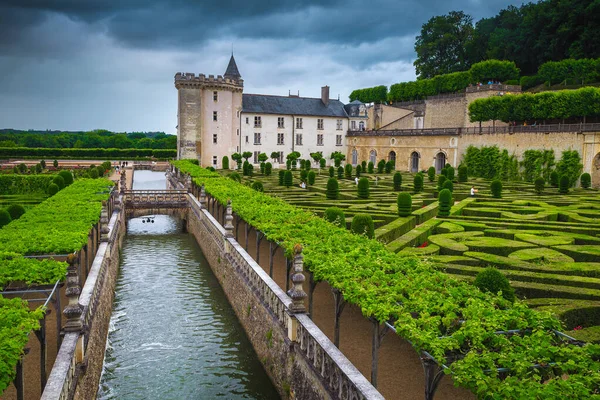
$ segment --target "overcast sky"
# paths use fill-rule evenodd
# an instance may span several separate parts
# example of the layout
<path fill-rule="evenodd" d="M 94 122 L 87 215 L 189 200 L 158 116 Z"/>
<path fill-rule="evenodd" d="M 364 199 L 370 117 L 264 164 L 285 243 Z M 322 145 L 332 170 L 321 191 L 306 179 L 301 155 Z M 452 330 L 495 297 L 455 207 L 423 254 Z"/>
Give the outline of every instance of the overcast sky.
<path fill-rule="evenodd" d="M 364 1 L 272 0 L 258 1 L 240 0 L 218 1 L 188 0 L 3 0 L 0 4 L 0 128 L 33 129 L 88 130 L 102 128 L 114 131 L 163 131 L 175 134 L 177 105 L 173 80 L 175 72 L 192 72 L 218 75 L 224 73 L 233 47 L 236 60 L 245 85 L 245 93 L 287 95 L 289 90 L 307 97 L 320 97 L 320 86 L 329 85 L 332 99 L 338 96 L 345 102 L 353 89 L 414 79 L 414 40 L 421 27 L 430 17 L 461 9 L 477 19 L 492 16 L 511 4 L 520 5 L 522 1 L 500 0 L 374 0 Z"/>

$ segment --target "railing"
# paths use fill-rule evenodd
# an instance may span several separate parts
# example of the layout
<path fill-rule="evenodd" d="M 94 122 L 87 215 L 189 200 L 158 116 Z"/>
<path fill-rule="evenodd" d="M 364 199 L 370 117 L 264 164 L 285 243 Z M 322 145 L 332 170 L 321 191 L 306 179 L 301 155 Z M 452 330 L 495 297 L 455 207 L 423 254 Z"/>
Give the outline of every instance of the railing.
<path fill-rule="evenodd" d="M 183 190 L 125 190 L 123 200 L 124 198 L 125 207 L 133 209 L 140 208 L 180 208 L 188 206 L 187 195 L 187 191 Z"/>
<path fill-rule="evenodd" d="M 347 137 L 379 136 L 431 136 L 452 135 L 456 135 L 460 133 L 460 128 L 438 128 L 433 129 L 410 129 L 388 130 L 378 130 L 356 131 L 347 131 Z"/>

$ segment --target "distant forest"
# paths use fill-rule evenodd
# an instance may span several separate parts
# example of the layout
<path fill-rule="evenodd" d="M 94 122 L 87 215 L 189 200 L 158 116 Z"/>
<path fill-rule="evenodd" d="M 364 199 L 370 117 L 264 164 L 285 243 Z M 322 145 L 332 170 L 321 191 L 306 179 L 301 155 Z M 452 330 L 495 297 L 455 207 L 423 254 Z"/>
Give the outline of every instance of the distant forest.
<path fill-rule="evenodd" d="M 569 58 L 575 59 L 600 57 L 600 0 L 544 0 L 539 2 L 525 4 L 520 7 L 511 6 L 502 10 L 494 17 L 481 19 L 475 23 L 472 17 L 460 11 L 453 11 L 445 15 L 433 17 L 423 25 L 420 34 L 416 39 L 415 46 L 417 58 L 414 63 L 418 79 L 431 78 L 438 75 L 468 70 L 472 64 L 485 60 L 492 59 L 514 61 L 523 76 L 534 74 L 542 64 L 548 61 L 558 61 Z"/>
<path fill-rule="evenodd" d="M 57 148 L 106 148 L 129 149 L 176 149 L 177 143 L 177 139 L 176 135 L 168 135 L 163 132 L 144 132 L 116 133 L 105 130 L 95 130 L 87 132 L 36 131 L 25 131 L 9 129 L 0 129 L 0 147 Z"/>

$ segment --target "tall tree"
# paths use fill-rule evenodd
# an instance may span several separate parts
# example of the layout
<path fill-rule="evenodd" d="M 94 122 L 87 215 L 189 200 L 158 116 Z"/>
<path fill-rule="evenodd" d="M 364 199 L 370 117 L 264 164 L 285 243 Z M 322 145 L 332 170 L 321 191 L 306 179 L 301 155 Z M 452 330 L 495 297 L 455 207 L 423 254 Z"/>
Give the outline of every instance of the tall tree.
<path fill-rule="evenodd" d="M 446 15 L 432 17 L 429 21 L 422 26 L 420 35 L 416 37 L 415 50 L 417 54 L 417 58 L 414 63 L 416 70 L 419 79 L 431 78 L 437 75 L 467 70 L 473 61 L 469 55 L 469 49 L 472 45 L 474 32 L 473 18 L 461 11 L 452 11 Z"/>

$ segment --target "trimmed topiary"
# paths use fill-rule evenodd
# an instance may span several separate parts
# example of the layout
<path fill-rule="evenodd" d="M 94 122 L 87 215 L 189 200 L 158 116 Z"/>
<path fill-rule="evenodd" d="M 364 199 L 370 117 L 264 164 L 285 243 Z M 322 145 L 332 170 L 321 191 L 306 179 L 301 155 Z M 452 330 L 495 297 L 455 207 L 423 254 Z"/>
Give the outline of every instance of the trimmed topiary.
<path fill-rule="evenodd" d="M 453 192 L 453 184 L 452 180 L 448 179 L 444 182 L 443 189 L 447 189 Z"/>
<path fill-rule="evenodd" d="M 335 170 L 334 166 L 330 166 L 329 169 L 329 177 L 332 178 L 333 178 L 335 174 Z"/>
<path fill-rule="evenodd" d="M 290 187 L 293 185 L 293 176 L 291 171 L 287 170 L 285 171 L 284 180 L 284 185 L 289 188 Z"/>
<path fill-rule="evenodd" d="M 374 226 L 373 221 L 371 216 L 367 214 L 358 214 L 353 217 L 351 224 L 351 231 L 356 234 L 368 236 L 366 237 L 370 238 L 374 238 Z"/>
<path fill-rule="evenodd" d="M 247 176 L 251 176 L 253 175 L 253 171 L 254 167 L 252 164 L 248 164 L 247 169 Z M 210 170 L 212 168 L 213 173 L 216 170 L 212 167 L 207 168 Z"/>
<path fill-rule="evenodd" d="M 559 176 L 558 174 L 555 170 L 551 172 L 550 177 L 550 182 L 551 186 L 556 187 L 558 187 L 559 183 Z"/>
<path fill-rule="evenodd" d="M 423 177 L 421 174 L 417 173 L 414 177 L 413 181 L 414 191 L 416 193 L 421 192 L 423 189 Z"/>
<path fill-rule="evenodd" d="M 344 168 L 340 166 L 339 166 L 337 170 L 337 177 L 338 179 L 342 179 L 344 176 Z"/>
<path fill-rule="evenodd" d="M 296 170 L 297 168 L 297 160 L 295 159 L 294 158 L 291 162 L 291 168 L 292 170 Z"/>
<path fill-rule="evenodd" d="M 270 176 L 272 172 L 272 164 L 269 162 L 268 161 L 265 165 L 265 169 L 264 173 L 266 176 Z"/>
<path fill-rule="evenodd" d="M 581 186 L 583 188 L 589 188 L 591 185 L 591 175 L 588 173 L 583 173 L 580 178 Z"/>
<path fill-rule="evenodd" d="M 308 171 L 308 175 L 307 177 L 309 186 L 310 185 L 314 185 L 315 180 L 316 176 L 316 175 L 314 171 L 310 171 L 309 173 Z"/>
<path fill-rule="evenodd" d="M 346 179 L 351 179 L 352 177 L 352 172 L 353 168 L 351 164 L 346 164 L 344 168 L 344 174 Z"/>
<path fill-rule="evenodd" d="M 383 173 L 385 168 L 386 163 L 383 159 L 379 161 L 377 165 L 377 170 L 379 174 Z"/>
<path fill-rule="evenodd" d="M 96 167 L 96 168 L 98 172 L 98 177 L 103 177 L 106 171 L 103 166 L 99 165 L 101 166 Z"/>
<path fill-rule="evenodd" d="M 393 177 L 393 183 L 394 191 L 399 191 L 401 190 L 402 180 L 402 176 L 400 172 L 396 172 Z"/>
<path fill-rule="evenodd" d="M 229 157 L 227 156 L 223 156 L 222 159 L 222 169 L 227 170 L 229 169 Z"/>
<path fill-rule="evenodd" d="M 412 197 L 409 193 L 405 192 L 401 192 L 400 194 L 399 192 L 397 199 L 398 215 L 401 217 L 405 217 L 411 214 L 412 210 Z"/>
<path fill-rule="evenodd" d="M 305 167 L 306 168 L 304 168 L 307 172 L 311 170 L 311 164 L 309 160 L 306 160 Z"/>
<path fill-rule="evenodd" d="M 65 182 L 62 176 L 58 175 L 56 176 L 55 176 L 52 182 L 58 186 L 60 188 L 58 189 L 63 189 L 65 186 Z"/>
<path fill-rule="evenodd" d="M 453 200 L 451 191 L 447 189 L 442 189 L 439 195 L 438 200 L 439 201 L 438 216 L 449 216 L 450 212 L 452 206 Z"/>
<path fill-rule="evenodd" d="M 445 167 L 443 167 L 440 172 L 440 176 L 441 175 L 445 177 L 447 177 L 447 168 Z"/>
<path fill-rule="evenodd" d="M 308 174 L 308 172 L 304 169 L 303 168 L 300 172 L 300 177 L 301 181 L 306 182 Z"/>
<path fill-rule="evenodd" d="M 25 208 L 22 205 L 18 204 L 10 204 L 6 209 L 7 211 L 10 215 L 12 220 L 16 220 L 20 218 L 25 212 Z"/>
<path fill-rule="evenodd" d="M 496 179 L 491 182 L 491 183 L 490 187 L 492 195 L 495 198 L 501 198 L 502 194 L 502 183 L 500 180 Z"/>
<path fill-rule="evenodd" d="M 326 166 L 326 160 L 323 158 L 322 157 L 319 161 L 319 164 L 320 168 L 325 168 Z"/>
<path fill-rule="evenodd" d="M 58 168 L 59 164 L 60 163 L 56 160 L 54 160 L 53 163 L 54 168 Z"/>
<path fill-rule="evenodd" d="M 306 164 L 306 160 L 302 159 L 300 161 L 300 167 L 302 170 L 305 169 Z"/>
<path fill-rule="evenodd" d="M 363 160 L 361 163 L 362 171 L 365 172 L 367 171 L 367 162 Z"/>
<path fill-rule="evenodd" d="M 360 178 L 361 172 L 362 172 L 362 168 L 361 165 L 357 165 L 356 168 L 356 177 Z"/>
<path fill-rule="evenodd" d="M 385 173 L 390 174 L 394 166 L 394 163 L 391 161 L 387 161 L 385 165 Z"/>
<path fill-rule="evenodd" d="M 8 211 L 4 209 L 0 209 L 0 228 L 1 228 L 6 225 L 12 221 L 12 219 Z"/>
<path fill-rule="evenodd" d="M 95 167 L 90 169 L 89 169 L 88 173 L 89 177 L 93 179 L 97 179 L 98 177 L 98 171 Z M 59 189 L 60 191 L 60 188 Z"/>
<path fill-rule="evenodd" d="M 368 173 L 371 174 L 374 172 L 374 166 L 373 162 L 369 162 L 368 165 Z"/>
<path fill-rule="evenodd" d="M 243 175 L 246 176 L 248 175 L 248 170 L 250 165 L 251 165 L 247 160 L 245 161 L 244 161 L 242 169 Z"/>
<path fill-rule="evenodd" d="M 283 186 L 284 184 L 284 182 L 285 170 L 279 170 L 278 175 L 278 182 L 279 186 Z"/>
<path fill-rule="evenodd" d="M 57 174 L 63 178 L 65 186 L 67 186 L 73 183 L 74 179 L 73 180 L 73 175 L 70 171 L 64 170 L 62 170 Z"/>
<path fill-rule="evenodd" d="M 241 183 L 241 177 L 239 173 L 237 172 L 232 172 L 228 174 L 227 177 L 239 183 L 240 181 Z"/>
<path fill-rule="evenodd" d="M 543 177 L 539 177 L 535 179 L 534 183 L 535 187 L 535 190 L 538 195 L 540 195 L 543 193 L 545 186 L 545 181 Z"/>
<path fill-rule="evenodd" d="M 44 169 L 46 169 L 46 161 L 42 159 L 40 162 L 41 167 Z"/>
<path fill-rule="evenodd" d="M 256 181 L 252 183 L 251 188 L 259 192 L 264 192 L 264 187 L 261 181 Z"/>
<path fill-rule="evenodd" d="M 341 208 L 335 207 L 330 207 L 325 210 L 324 216 L 326 220 L 342 228 L 346 228 L 345 216 L 344 212 Z"/>
<path fill-rule="evenodd" d="M 435 181 L 435 177 L 436 173 L 435 167 L 431 166 L 432 167 L 429 167 L 427 172 L 428 178 L 430 182 L 434 182 Z"/>
<path fill-rule="evenodd" d="M 263 175 L 265 174 L 266 165 L 265 162 L 261 162 L 260 165 L 260 170 Z"/>
<path fill-rule="evenodd" d="M 455 169 L 451 166 L 450 166 L 446 168 L 446 178 L 451 181 L 454 181 L 455 175 Z"/>
<path fill-rule="evenodd" d="M 562 175 L 559 180 L 559 193 L 564 194 L 570 193 L 569 192 L 569 185 L 570 187 L 569 177 L 566 175 Z"/>
<path fill-rule="evenodd" d="M 338 198 L 339 192 L 339 185 L 337 179 L 330 177 L 327 183 L 326 196 L 327 199 L 334 200 Z"/>
<path fill-rule="evenodd" d="M 497 269 L 492 267 L 488 267 L 477 274 L 474 283 L 474 285 L 482 291 L 497 294 L 501 292 L 502 297 L 511 302 L 514 302 L 515 298 L 514 290 L 511 286 L 507 278 Z"/>
<path fill-rule="evenodd" d="M 51 196 L 55 195 L 61 189 L 55 183 L 51 183 L 48 187 L 48 194 Z M 97 176 L 96 177 L 97 179 Z"/>
<path fill-rule="evenodd" d="M 463 183 L 468 181 L 468 168 L 466 165 L 462 164 L 458 167 L 458 182 Z"/>
<path fill-rule="evenodd" d="M 438 180 L 437 185 L 438 191 L 441 191 L 443 188 L 443 186 L 447 179 L 445 175 L 443 174 L 442 174 L 438 176 Z"/>
<path fill-rule="evenodd" d="M 358 183 L 357 194 L 358 198 L 363 199 L 368 199 L 370 194 L 369 185 L 369 181 L 367 178 L 363 177 L 364 178 L 360 178 Z"/>

